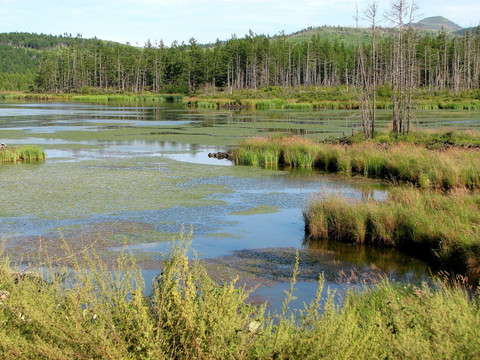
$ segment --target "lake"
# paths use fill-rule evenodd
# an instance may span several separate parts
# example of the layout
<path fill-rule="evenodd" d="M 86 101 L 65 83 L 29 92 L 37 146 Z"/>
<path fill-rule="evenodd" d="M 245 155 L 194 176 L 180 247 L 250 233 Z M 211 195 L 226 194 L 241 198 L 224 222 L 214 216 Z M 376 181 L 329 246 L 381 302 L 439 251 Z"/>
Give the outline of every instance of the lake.
<path fill-rule="evenodd" d="M 331 175 L 311 170 L 234 166 L 229 161 L 209 158 L 207 153 L 227 150 L 245 137 L 262 135 L 297 134 L 316 139 L 347 135 L 359 129 L 360 119 L 357 111 L 294 111 L 288 110 L 254 111 L 202 110 L 186 108 L 177 104 L 102 104 L 41 102 L 29 103 L 0 103 L 0 141 L 9 145 L 36 144 L 46 150 L 47 160 L 40 164 L 21 164 L 0 166 L 0 236 L 4 241 L 5 251 L 14 261 L 23 262 L 46 248 L 55 256 L 61 256 L 63 242 L 76 252 L 95 242 L 98 253 L 109 263 L 125 245 L 134 254 L 143 271 L 148 287 L 160 270 L 160 262 L 172 239 L 177 237 L 183 226 L 193 232 L 191 254 L 203 259 L 212 276 L 221 282 L 238 275 L 241 283 L 251 286 L 259 284 L 252 301 L 261 302 L 268 300 L 273 308 L 278 308 L 292 271 L 296 248 L 300 251 L 300 272 L 296 306 L 315 296 L 317 274 L 324 272 L 328 285 L 340 294 L 359 279 L 366 283 L 373 282 L 384 275 L 395 281 L 410 282 L 428 281 L 431 273 L 426 263 L 392 249 L 375 249 L 363 246 L 325 242 L 311 242 L 305 239 L 302 211 L 312 198 L 332 194 L 360 201 L 364 198 L 384 199 L 387 187 L 381 181 L 357 176 Z M 426 128 L 452 127 L 466 129 L 479 129 L 480 111 L 418 111 L 414 126 Z M 391 120 L 390 111 L 378 111 L 378 127 L 386 127 Z"/>

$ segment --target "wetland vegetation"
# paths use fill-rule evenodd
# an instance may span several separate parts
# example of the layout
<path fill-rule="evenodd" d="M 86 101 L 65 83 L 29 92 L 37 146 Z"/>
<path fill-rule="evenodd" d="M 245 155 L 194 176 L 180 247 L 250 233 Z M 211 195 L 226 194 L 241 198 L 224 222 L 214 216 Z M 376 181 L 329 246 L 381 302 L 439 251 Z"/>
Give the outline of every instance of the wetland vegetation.
<path fill-rule="evenodd" d="M 366 176 L 377 177 L 395 181 L 406 181 L 424 188 L 446 189 L 459 188 L 478 189 L 480 185 L 480 159 L 478 155 L 478 135 L 437 133 L 438 134 L 410 134 L 400 138 L 387 134 L 377 135 L 375 142 L 360 142 L 347 138 L 325 143 L 320 143 L 301 137 L 287 137 L 253 138 L 243 141 L 234 151 L 237 164 L 254 165 L 286 165 L 296 167 L 314 167 L 329 172 L 359 173 Z M 439 151 L 426 148 L 426 144 L 430 147 L 440 147 Z M 456 136 L 461 143 L 451 143 Z"/>
<path fill-rule="evenodd" d="M 0 356 L 6 358 L 112 358 L 135 359 L 186 358 L 250 359 L 387 358 L 467 359 L 480 357 L 479 295 L 473 284 L 480 278 L 480 197 L 480 135 L 472 130 L 480 128 L 480 32 L 469 28 L 460 35 L 442 31 L 431 34 L 414 29 L 411 19 L 416 7 L 399 0 L 392 4 L 390 19 L 395 29 L 380 30 L 376 25 L 376 2 L 365 11 L 372 28 L 357 31 L 357 40 L 344 42 L 316 35 L 293 39 L 283 33 L 274 37 L 254 34 L 202 46 L 192 38 L 188 44 L 147 44 L 142 48 L 99 40 L 18 33 L 0 34 L 0 50 L 7 55 L 0 64 L 0 88 L 10 93 L 0 93 L 2 140 L 14 145 L 0 150 L 0 160 L 28 162 L 46 158 L 39 145 L 50 155 L 45 163 L 0 167 L 0 235 L 3 241 L 0 257 Z M 208 159 L 207 154 L 233 149 L 237 164 L 261 166 L 235 166 Z M 295 305 L 296 288 L 308 282 L 309 295 L 299 295 L 305 306 Z M 285 289 L 285 297 L 273 299 L 260 295 L 276 287 Z M 424 258 L 444 273 L 426 275 L 428 265 L 417 258 Z M 414 128 L 455 128 L 459 131 L 416 132 Z M 181 223 L 192 224 L 196 233 L 185 236 Z M 354 244 L 346 250 L 331 241 Z M 199 254 L 192 261 L 187 254 Z"/>
<path fill-rule="evenodd" d="M 162 273 L 155 279 L 151 295 L 144 296 L 145 284 L 139 269 L 132 257 L 126 253 L 119 254 L 115 271 L 109 273 L 105 264 L 94 254 L 83 252 L 80 260 L 70 252 L 59 262 L 43 261 L 43 273 L 12 267 L 8 260 L 0 264 L 0 313 L 2 324 L 0 331 L 0 353 L 5 358 L 37 358 L 41 359 L 108 358 L 141 359 L 186 358 L 288 359 L 349 358 L 365 359 L 391 357 L 402 359 L 419 358 L 442 359 L 475 358 L 480 353 L 478 295 L 470 290 L 461 278 L 453 283 L 439 282 L 431 286 L 425 284 L 418 286 L 392 283 L 380 276 L 375 284 L 360 290 L 351 289 L 337 306 L 334 291 L 324 289 L 325 280 L 320 274 L 316 296 L 293 316 L 288 308 L 295 295 L 295 280 L 298 273 L 298 253 L 288 290 L 282 302 L 282 311 L 267 314 L 265 305 L 258 306 L 249 302 L 251 290 L 237 286 L 235 280 L 219 285 L 209 276 L 201 262 L 187 259 L 188 238 L 182 234 L 165 255 Z"/>
<path fill-rule="evenodd" d="M 28 163 L 41 161 L 46 158 L 46 153 L 41 149 L 35 146 L 28 145 L 30 146 L 11 147 L 5 146 L 0 147 L 0 165 L 2 165 L 20 162 L 24 162 Z"/>
<path fill-rule="evenodd" d="M 385 201 L 352 202 L 336 197 L 328 197 L 312 201 L 304 213 L 306 232 L 313 239 L 327 239 L 349 242 L 401 248 L 413 255 L 423 257 L 443 268 L 467 275 L 474 284 L 480 277 L 480 238 L 476 230 L 480 224 L 480 198 L 478 193 L 473 194 L 465 190 L 454 190 L 446 194 L 435 191 L 425 191 L 410 187 L 390 189 L 388 197 Z"/>
<path fill-rule="evenodd" d="M 340 193 L 333 203 L 341 208 L 343 196 L 352 200 L 341 209 L 337 235 L 327 234 L 328 239 L 358 241 L 342 235 L 342 225 L 355 234 L 365 227 L 363 242 L 384 246 L 401 240 L 406 245 L 423 240 L 430 246 L 428 250 L 444 262 L 457 261 L 460 270 L 475 279 L 477 246 L 472 236 L 478 219 L 478 200 L 463 183 L 447 195 L 419 188 L 388 190 L 377 181 L 358 177 L 320 175 L 313 167 L 304 172 L 301 167 L 281 169 L 244 166 L 215 166 L 174 160 L 169 153 L 199 153 L 206 162 L 210 148 L 161 143 L 174 133 L 196 133 L 217 143 L 217 149 L 224 151 L 223 141 L 233 146 L 239 139 L 237 128 L 253 135 L 268 124 L 276 128 L 305 127 L 316 122 L 331 126 L 334 135 L 341 135 L 346 122 L 343 118 L 331 120 L 316 112 L 285 113 L 276 111 L 225 113 L 186 109 L 170 103 L 162 112 L 129 106 L 39 103 L 6 106 L 5 114 L 13 113 L 4 132 L 10 142 L 21 141 L 39 142 L 53 155 L 42 165 L 11 167 L 0 173 L 2 185 L 1 235 L 7 238 L 1 271 L 0 306 L 3 327 L 0 331 L 0 352 L 5 358 L 37 356 L 47 358 L 100 357 L 149 358 L 176 357 L 242 358 L 343 357 L 353 353 L 361 359 L 395 354 L 397 358 L 426 357 L 475 357 L 479 349 L 476 327 L 479 297 L 463 278 L 452 285 L 421 277 L 429 286 L 412 279 L 412 263 L 406 263 L 404 281 L 393 257 L 374 255 L 375 263 L 385 271 L 392 269 L 397 281 L 388 280 L 386 275 L 369 276 L 367 284 L 344 290 L 336 282 L 345 270 L 349 281 L 367 279 L 362 274 L 370 271 L 371 258 L 360 248 L 351 248 L 348 261 L 340 260 L 316 238 L 305 240 L 298 267 L 304 274 L 295 274 L 296 288 L 326 272 L 316 297 L 301 297 L 309 306 L 293 305 L 296 290 L 289 293 L 275 310 L 267 309 L 250 285 L 255 282 L 284 282 L 295 263 L 292 239 L 303 240 L 301 209 L 313 192 Z M 306 146 L 340 148 L 370 147 L 379 153 L 401 145 L 404 150 L 414 145 L 426 153 L 476 153 L 477 133 L 454 131 L 401 135 L 379 134 L 366 146 L 358 136 L 322 142 L 287 136 L 253 140 L 271 147 L 292 146 L 291 161 Z M 168 240 L 179 235 L 179 221 L 194 225 L 196 233 L 191 246 L 214 259 L 187 260 L 184 245 L 168 250 Z M 14 266 L 15 261 L 22 261 L 22 254 L 43 265 L 43 277 L 22 271 L 29 265 Z M 126 240 L 132 253 L 115 260 L 119 247 Z M 388 197 L 382 202 L 360 202 L 365 188 L 376 200 Z M 151 287 L 144 275 L 148 266 L 158 276 Z M 232 250 L 250 249 L 265 248 L 237 253 L 238 260 L 231 257 L 221 258 Z M 99 253 L 90 258 L 85 250 L 92 242 Z M 65 241 L 72 251 L 63 255 L 58 241 Z M 80 253 L 87 258 L 64 262 L 63 258 Z M 73 111 L 74 115 L 67 125 L 62 120 Z M 23 114 L 29 114 L 34 113 L 26 126 Z M 50 268 L 45 251 L 55 260 Z M 237 286 L 227 281 L 242 276 Z M 44 110 L 53 113 L 45 119 Z"/>

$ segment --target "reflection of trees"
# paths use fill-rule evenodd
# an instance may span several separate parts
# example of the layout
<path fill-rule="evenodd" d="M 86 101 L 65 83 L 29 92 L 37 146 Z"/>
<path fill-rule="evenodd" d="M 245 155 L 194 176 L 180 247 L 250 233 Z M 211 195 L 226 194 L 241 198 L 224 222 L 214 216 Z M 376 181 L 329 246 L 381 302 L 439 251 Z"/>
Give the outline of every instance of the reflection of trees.
<path fill-rule="evenodd" d="M 311 250 L 311 254 L 329 252 L 338 261 L 343 262 L 347 262 L 359 267 L 368 267 L 373 264 L 387 274 L 395 274 L 405 276 L 412 276 L 420 280 L 428 276 L 429 273 L 428 268 L 423 262 L 408 255 L 394 248 L 380 248 L 362 244 L 346 243 L 327 239 L 321 240 L 312 240 L 307 237 L 303 240 L 302 246 Z"/>

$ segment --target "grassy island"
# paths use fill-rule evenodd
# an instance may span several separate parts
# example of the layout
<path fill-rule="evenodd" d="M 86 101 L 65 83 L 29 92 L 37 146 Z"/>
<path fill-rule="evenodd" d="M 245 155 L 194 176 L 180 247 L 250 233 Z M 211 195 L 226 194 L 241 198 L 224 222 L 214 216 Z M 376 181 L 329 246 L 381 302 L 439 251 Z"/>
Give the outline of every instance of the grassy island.
<path fill-rule="evenodd" d="M 46 156 L 45 152 L 39 148 L 35 146 L 28 146 L 12 147 L 2 146 L 0 149 L 0 165 L 15 163 L 20 162 L 36 162 L 44 160 Z"/>
<path fill-rule="evenodd" d="M 347 242 L 396 247 L 403 249 L 415 256 L 424 258 L 443 268 L 467 275 L 474 282 L 480 279 L 480 235 L 477 230 L 480 225 L 480 194 L 462 190 L 451 191 L 447 194 L 435 191 L 425 191 L 411 188 L 394 188 L 389 191 L 388 198 L 384 201 L 353 202 L 335 197 L 328 197 L 312 201 L 304 213 L 306 232 L 311 239 L 331 239 Z"/>
<path fill-rule="evenodd" d="M 250 138 L 241 143 L 234 151 L 237 164 L 248 165 L 284 165 L 296 167 L 313 167 L 330 172 L 356 173 L 372 177 L 379 177 L 389 180 L 410 182 L 422 188 L 449 189 L 458 187 L 472 189 L 480 188 L 480 175 L 479 136 L 472 134 L 451 133 L 413 134 L 397 138 L 389 134 L 379 134 L 375 141 L 361 142 L 355 138 L 340 139 L 336 141 L 319 143 L 305 138 L 292 137 Z"/>

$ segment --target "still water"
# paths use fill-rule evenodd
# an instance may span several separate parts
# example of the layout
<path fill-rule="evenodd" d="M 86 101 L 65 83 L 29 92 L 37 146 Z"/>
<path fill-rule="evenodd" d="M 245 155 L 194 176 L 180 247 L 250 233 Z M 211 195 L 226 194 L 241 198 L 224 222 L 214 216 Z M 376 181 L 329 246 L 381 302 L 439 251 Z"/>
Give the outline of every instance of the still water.
<path fill-rule="evenodd" d="M 349 134 L 359 126 L 358 114 L 353 111 L 214 111 L 186 109 L 178 105 L 144 106 L 46 102 L 42 103 L 0 103 L 0 141 L 9 145 L 36 144 L 47 151 L 47 161 L 41 163 L 0 166 L 0 236 L 5 242 L 6 252 L 19 261 L 37 250 L 39 238 L 55 252 L 59 249 L 60 238 L 64 238 L 72 249 L 79 249 L 100 238 L 99 251 L 105 259 L 112 258 L 126 242 L 144 270 L 147 286 L 158 272 L 160 261 L 172 238 L 176 237 L 183 225 L 193 229 L 192 249 L 214 273 L 229 276 L 238 273 L 245 283 L 261 285 L 254 295 L 258 301 L 268 299 L 274 308 L 279 304 L 292 267 L 295 249 L 300 249 L 303 263 L 298 285 L 298 304 L 314 296 L 317 274 L 325 272 L 328 285 L 342 293 L 352 277 L 340 274 L 383 274 L 397 281 L 414 282 L 429 280 L 430 274 L 427 264 L 390 249 L 373 249 L 355 245 L 311 243 L 305 239 L 302 211 L 313 197 L 331 194 L 356 200 L 371 196 L 381 201 L 386 195 L 386 187 L 379 181 L 353 177 L 287 169 L 233 166 L 229 161 L 208 158 L 208 153 L 227 150 L 246 137 L 281 133 L 299 134 L 316 139 Z M 416 127 L 453 127 L 476 130 L 480 125 L 480 113 L 464 111 L 425 111 L 416 113 Z M 379 111 L 378 126 L 387 126 L 391 114 Z"/>

